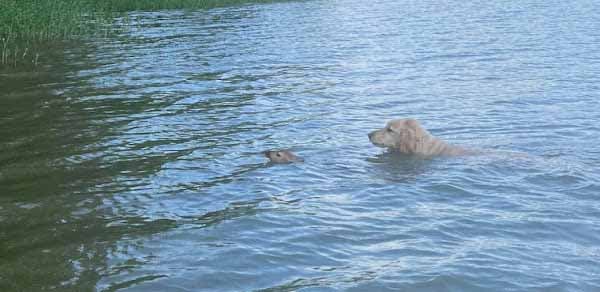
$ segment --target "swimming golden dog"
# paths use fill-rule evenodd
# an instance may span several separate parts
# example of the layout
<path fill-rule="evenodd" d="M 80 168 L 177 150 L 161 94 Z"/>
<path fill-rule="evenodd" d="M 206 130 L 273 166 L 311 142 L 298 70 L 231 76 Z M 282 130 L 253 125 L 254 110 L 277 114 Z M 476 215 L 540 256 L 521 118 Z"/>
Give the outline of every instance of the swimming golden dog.
<path fill-rule="evenodd" d="M 374 145 L 391 149 L 405 154 L 409 154 L 427 156 L 450 155 L 450 156 L 467 154 L 468 151 L 458 146 L 451 145 L 432 135 L 424 128 L 420 124 L 417 120 L 410 118 L 404 119 L 395 119 L 388 122 L 384 128 L 372 132 L 368 134 L 370 140 Z"/>

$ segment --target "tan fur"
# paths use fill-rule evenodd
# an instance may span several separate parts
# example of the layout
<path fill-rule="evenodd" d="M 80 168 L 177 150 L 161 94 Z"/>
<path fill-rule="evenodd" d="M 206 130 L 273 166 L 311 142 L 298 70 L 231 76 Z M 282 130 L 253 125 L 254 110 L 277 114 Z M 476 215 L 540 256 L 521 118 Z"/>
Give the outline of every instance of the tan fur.
<path fill-rule="evenodd" d="M 300 157 L 299 157 L 290 151 L 288 150 L 269 150 L 262 153 L 273 163 L 286 163 L 297 162 L 301 162 L 304 160 Z"/>
<path fill-rule="evenodd" d="M 466 153 L 466 149 L 451 145 L 433 136 L 424 128 L 420 124 L 417 120 L 408 118 L 409 119 L 397 119 L 389 121 L 384 128 L 372 132 L 368 135 L 371 142 L 376 146 L 389 148 L 407 154 L 430 156 L 443 155 L 461 155 Z"/>

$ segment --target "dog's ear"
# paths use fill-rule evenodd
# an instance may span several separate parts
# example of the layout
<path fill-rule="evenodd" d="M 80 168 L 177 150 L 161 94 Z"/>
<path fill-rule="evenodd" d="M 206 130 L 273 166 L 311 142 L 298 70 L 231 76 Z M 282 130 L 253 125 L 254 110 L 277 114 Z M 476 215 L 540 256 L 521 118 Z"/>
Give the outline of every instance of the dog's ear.
<path fill-rule="evenodd" d="M 418 120 L 414 119 L 406 119 L 404 123 L 405 127 L 413 131 L 417 137 L 421 137 L 425 136 L 430 135 L 428 131 L 422 126 Z"/>
<path fill-rule="evenodd" d="M 416 119 L 415 119 L 410 118 L 406 119 L 405 122 L 404 122 L 406 126 L 412 129 L 415 129 L 420 128 L 420 124 L 419 123 Z"/>
<path fill-rule="evenodd" d="M 403 130 L 405 127 L 401 120 L 392 120 L 387 124 L 385 128 L 388 129 L 389 129 L 395 133 L 396 133 L 400 134 Z"/>
<path fill-rule="evenodd" d="M 407 131 L 416 131 L 421 127 L 418 121 L 414 119 L 409 118 L 407 119 L 402 119 L 394 120 L 389 123 L 387 127 L 388 127 L 394 132 L 400 134 Z"/>
<path fill-rule="evenodd" d="M 398 147 L 402 152 L 411 154 L 416 152 L 418 143 L 417 142 L 420 138 L 421 131 L 419 131 L 420 127 L 418 122 L 413 119 L 406 119 L 400 123 L 395 131 L 400 134 L 400 138 L 398 142 Z"/>

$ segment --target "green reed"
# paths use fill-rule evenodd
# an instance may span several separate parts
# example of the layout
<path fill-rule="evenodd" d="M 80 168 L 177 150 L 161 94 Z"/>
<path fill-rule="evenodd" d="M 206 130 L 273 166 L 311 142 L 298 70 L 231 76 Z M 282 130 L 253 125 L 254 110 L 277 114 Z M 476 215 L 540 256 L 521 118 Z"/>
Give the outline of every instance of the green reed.
<path fill-rule="evenodd" d="M 101 33 L 106 34 L 106 29 L 115 17 L 129 11 L 140 10 L 185 9 L 199 9 L 253 2 L 271 2 L 271 0 L 119 0 L 0 0 L 0 66 L 10 66 L 14 67 L 22 63 L 30 63 L 36 65 L 46 43 L 74 39 L 83 36 L 90 36 Z"/>
<path fill-rule="evenodd" d="M 30 64 L 37 65 L 39 57 L 47 43 L 69 39 L 88 34 L 99 28 L 99 24 L 108 23 L 110 19 L 108 13 L 96 13 L 94 2 L 90 0 L 0 0 L 0 66 L 15 67 L 22 64 Z"/>
<path fill-rule="evenodd" d="M 274 2 L 274 0 L 104 0 L 99 6 L 106 11 L 119 12 L 123 12 L 135 10 L 151 10 L 174 9 L 197 9 L 212 8 L 222 6 L 226 6 L 245 3 L 255 3 Z"/>

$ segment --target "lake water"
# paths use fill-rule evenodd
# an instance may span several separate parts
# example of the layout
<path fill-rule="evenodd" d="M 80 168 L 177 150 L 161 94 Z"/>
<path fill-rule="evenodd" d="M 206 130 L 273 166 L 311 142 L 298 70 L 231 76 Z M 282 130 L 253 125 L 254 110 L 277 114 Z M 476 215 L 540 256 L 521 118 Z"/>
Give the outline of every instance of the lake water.
<path fill-rule="evenodd" d="M 445 1 L 339 0 L 254 4 L 199 11 L 171 11 L 130 14 L 137 24 L 110 38 L 94 38 L 48 50 L 35 73 L 3 71 L 0 75 L 0 291 L 563 291 L 600 291 L 600 25 L 600 1 Z M 370 144 L 367 133 L 398 117 L 416 117 L 433 134 L 453 144 L 490 151 L 485 155 L 426 159 L 391 154 Z M 260 152 L 272 148 L 290 148 L 305 159 L 304 164 L 268 165 Z"/>

